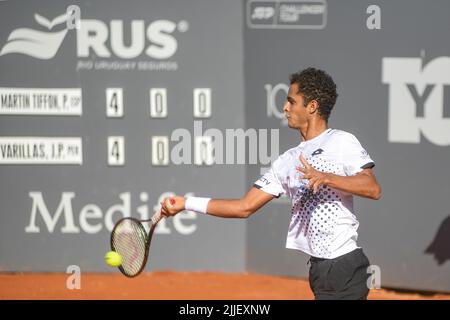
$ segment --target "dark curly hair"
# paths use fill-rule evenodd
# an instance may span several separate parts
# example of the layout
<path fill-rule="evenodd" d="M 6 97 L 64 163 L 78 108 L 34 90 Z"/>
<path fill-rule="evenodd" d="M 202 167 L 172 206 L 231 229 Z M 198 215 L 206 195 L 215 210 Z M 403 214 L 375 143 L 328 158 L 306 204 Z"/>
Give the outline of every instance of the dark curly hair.
<path fill-rule="evenodd" d="M 338 95 L 336 89 L 336 85 L 330 75 L 328 75 L 325 71 L 311 67 L 290 75 L 290 85 L 296 83 L 299 89 L 298 93 L 304 97 L 305 103 L 305 107 L 311 100 L 316 100 L 319 106 L 318 111 L 320 116 L 326 121 L 328 121 L 329 116 L 335 104 Z"/>

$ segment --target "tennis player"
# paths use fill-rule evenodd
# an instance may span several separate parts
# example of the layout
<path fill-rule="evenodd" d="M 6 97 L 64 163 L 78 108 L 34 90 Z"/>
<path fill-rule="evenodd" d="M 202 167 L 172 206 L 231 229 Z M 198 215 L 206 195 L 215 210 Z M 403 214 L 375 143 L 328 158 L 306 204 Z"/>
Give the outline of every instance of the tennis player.
<path fill-rule="evenodd" d="M 328 119 L 338 96 L 333 79 L 324 71 L 312 67 L 290 75 L 290 86 L 284 108 L 289 127 L 299 131 L 301 138 L 300 144 L 280 155 L 272 164 L 270 170 L 257 180 L 245 196 L 240 199 L 221 200 L 202 197 L 174 197 L 176 201 L 174 206 L 170 206 L 168 197 L 162 203 L 162 215 L 172 216 L 183 210 L 188 210 L 225 218 L 247 218 L 271 200 L 285 194 L 291 198 L 291 220 L 287 235 L 286 247 L 302 251 L 310 256 L 309 282 L 316 299 L 366 299 L 369 292 L 367 284 L 369 260 L 357 243 L 359 223 L 355 215 L 353 204 L 353 195 L 378 200 L 382 193 L 373 171 L 374 162 L 355 136 L 350 133 L 328 127 Z"/>

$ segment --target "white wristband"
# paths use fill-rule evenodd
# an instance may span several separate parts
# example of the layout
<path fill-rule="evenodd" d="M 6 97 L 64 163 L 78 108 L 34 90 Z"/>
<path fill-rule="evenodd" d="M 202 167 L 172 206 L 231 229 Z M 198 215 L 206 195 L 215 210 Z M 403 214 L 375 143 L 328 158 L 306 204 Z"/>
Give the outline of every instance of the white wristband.
<path fill-rule="evenodd" d="M 194 211 L 198 213 L 205 214 L 207 214 L 207 207 L 208 203 L 211 199 L 212 198 L 196 197 L 187 197 L 185 204 L 185 209 L 189 211 Z"/>

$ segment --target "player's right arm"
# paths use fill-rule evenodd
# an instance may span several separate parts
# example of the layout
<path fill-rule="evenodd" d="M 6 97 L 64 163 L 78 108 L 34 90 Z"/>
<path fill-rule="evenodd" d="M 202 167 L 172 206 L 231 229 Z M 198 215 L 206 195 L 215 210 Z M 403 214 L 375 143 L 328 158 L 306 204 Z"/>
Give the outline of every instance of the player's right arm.
<path fill-rule="evenodd" d="M 240 199 L 212 199 L 207 202 L 206 214 L 224 218 L 247 218 L 275 197 L 274 195 L 265 192 L 253 186 L 246 194 L 245 196 Z M 165 198 L 161 204 L 162 206 L 161 211 L 164 216 L 171 216 L 175 215 L 181 211 L 186 210 L 185 203 L 186 205 L 186 198 L 179 196 L 173 196 L 175 197 Z M 170 205 L 169 200 L 173 198 L 175 201 L 174 205 Z"/>
<path fill-rule="evenodd" d="M 240 199 L 214 199 L 194 197 L 185 198 L 180 196 L 165 198 L 161 204 L 161 213 L 166 216 L 172 216 L 183 210 L 192 211 L 224 218 L 247 218 L 272 199 L 280 196 L 286 192 L 279 175 L 280 168 L 286 167 L 284 163 L 283 156 L 279 156 L 272 164 L 269 170 L 255 182 L 252 188 Z M 170 199 L 174 199 L 175 203 L 171 206 Z"/>

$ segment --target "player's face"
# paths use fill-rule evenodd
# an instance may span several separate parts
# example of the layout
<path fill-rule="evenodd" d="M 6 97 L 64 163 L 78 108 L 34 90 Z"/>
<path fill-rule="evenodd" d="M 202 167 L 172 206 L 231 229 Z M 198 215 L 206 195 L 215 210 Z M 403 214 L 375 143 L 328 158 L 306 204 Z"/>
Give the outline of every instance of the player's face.
<path fill-rule="evenodd" d="M 285 104 L 283 109 L 286 117 L 288 121 L 288 125 L 290 128 L 299 129 L 303 127 L 307 124 L 308 116 L 307 109 L 304 104 L 304 99 L 302 95 L 298 93 L 298 84 L 294 83 L 295 84 L 291 84 L 289 89 Z"/>

